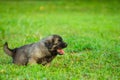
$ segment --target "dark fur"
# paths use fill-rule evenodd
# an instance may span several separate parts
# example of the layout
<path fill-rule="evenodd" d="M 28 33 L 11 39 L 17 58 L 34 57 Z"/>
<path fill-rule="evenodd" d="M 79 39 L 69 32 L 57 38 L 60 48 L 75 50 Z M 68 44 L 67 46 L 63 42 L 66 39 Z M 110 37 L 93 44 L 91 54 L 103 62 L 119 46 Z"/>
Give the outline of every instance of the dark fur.
<path fill-rule="evenodd" d="M 57 51 L 57 49 L 61 49 L 67 47 L 67 44 L 64 42 L 63 42 L 62 38 L 58 35 L 50 35 L 52 36 L 48 36 L 48 37 L 43 39 L 39 42 L 31 44 L 26 45 L 18 48 L 12 49 L 8 48 L 8 46 L 7 41 L 4 45 L 4 49 L 5 53 L 12 57 L 13 59 L 13 63 L 19 65 L 24 65 L 37 63 L 39 64 L 46 65 L 46 64 L 51 62 L 57 55 L 58 54 L 59 54 Z"/>

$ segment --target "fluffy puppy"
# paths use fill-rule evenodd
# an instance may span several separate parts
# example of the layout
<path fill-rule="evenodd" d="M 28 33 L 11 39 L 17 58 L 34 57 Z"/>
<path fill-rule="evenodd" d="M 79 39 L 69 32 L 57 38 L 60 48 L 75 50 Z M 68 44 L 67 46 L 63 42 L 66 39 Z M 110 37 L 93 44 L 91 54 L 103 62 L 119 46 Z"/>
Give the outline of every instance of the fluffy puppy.
<path fill-rule="evenodd" d="M 14 64 L 21 65 L 33 64 L 37 63 L 40 64 L 45 65 L 51 62 L 57 55 L 58 54 L 63 55 L 64 53 L 64 51 L 62 49 L 67 47 L 67 43 L 64 42 L 61 36 L 57 35 L 52 35 L 50 36 L 49 36 L 45 38 L 38 42 L 22 46 L 22 47 L 11 49 L 8 47 L 8 43 L 6 42 L 4 45 L 4 49 L 5 53 L 12 57 L 13 61 Z"/>

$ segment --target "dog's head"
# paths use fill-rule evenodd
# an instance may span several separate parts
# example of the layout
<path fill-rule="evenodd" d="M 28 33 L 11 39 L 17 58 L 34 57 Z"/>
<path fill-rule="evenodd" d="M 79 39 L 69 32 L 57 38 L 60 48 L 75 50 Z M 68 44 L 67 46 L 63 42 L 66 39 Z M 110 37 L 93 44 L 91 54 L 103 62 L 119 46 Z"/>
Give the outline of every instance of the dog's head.
<path fill-rule="evenodd" d="M 56 53 L 61 55 L 64 54 L 63 48 L 66 48 L 67 47 L 67 43 L 64 42 L 61 36 L 57 35 L 51 35 L 53 36 L 48 36 L 45 40 L 45 45 L 52 54 L 56 54 Z"/>

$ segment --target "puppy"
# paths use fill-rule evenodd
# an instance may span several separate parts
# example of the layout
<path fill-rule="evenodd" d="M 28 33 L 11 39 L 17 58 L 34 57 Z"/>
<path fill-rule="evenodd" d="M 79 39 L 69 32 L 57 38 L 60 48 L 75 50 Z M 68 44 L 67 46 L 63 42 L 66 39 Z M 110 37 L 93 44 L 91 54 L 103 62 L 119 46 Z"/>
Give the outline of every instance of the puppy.
<path fill-rule="evenodd" d="M 61 36 L 57 35 L 52 35 L 50 36 L 49 36 L 45 38 L 38 42 L 22 46 L 23 47 L 15 48 L 16 49 L 11 49 L 8 47 L 8 43 L 6 42 L 4 45 L 4 49 L 5 53 L 12 57 L 13 61 L 14 64 L 21 65 L 34 64 L 38 63 L 39 64 L 45 65 L 51 62 L 57 55 L 58 54 L 63 55 L 64 53 L 64 51 L 62 49 L 67 47 L 67 43 L 64 42 Z"/>

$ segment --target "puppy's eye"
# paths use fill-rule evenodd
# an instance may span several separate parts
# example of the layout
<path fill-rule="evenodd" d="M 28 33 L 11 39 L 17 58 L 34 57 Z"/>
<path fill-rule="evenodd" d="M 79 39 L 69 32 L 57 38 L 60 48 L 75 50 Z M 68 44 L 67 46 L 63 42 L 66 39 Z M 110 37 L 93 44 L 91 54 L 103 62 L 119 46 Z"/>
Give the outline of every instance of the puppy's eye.
<path fill-rule="evenodd" d="M 63 40 L 60 39 L 57 41 L 61 42 Z"/>

